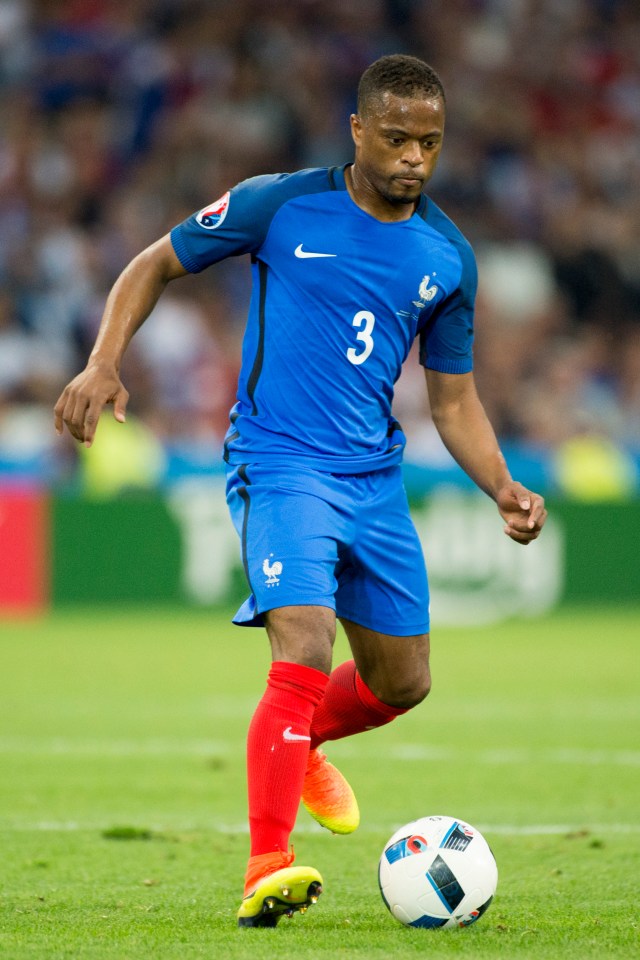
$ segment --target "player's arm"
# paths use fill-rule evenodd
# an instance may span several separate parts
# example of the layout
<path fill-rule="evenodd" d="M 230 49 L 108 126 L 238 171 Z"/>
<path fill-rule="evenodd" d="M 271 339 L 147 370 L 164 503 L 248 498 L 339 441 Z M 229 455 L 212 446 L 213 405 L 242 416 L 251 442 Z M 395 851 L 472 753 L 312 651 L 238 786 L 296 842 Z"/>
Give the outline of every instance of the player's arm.
<path fill-rule="evenodd" d="M 538 537 L 547 515 L 542 497 L 528 490 L 512 479 L 492 428 L 477 393 L 473 373 L 447 374 L 426 368 L 427 385 L 433 421 L 446 447 L 457 462 L 481 489 L 494 499 L 505 524 L 505 532 L 515 541 L 526 544 Z"/>
<path fill-rule="evenodd" d="M 151 312 L 168 282 L 187 273 L 175 254 L 169 234 L 140 253 L 125 269 L 115 283 L 107 299 L 98 335 L 85 369 L 66 386 L 54 408 L 55 426 L 57 433 L 62 434 L 64 424 L 77 440 L 91 447 L 101 411 L 106 404 L 113 403 L 115 419 L 124 422 L 128 393 L 119 377 L 120 363 L 131 338 Z"/>

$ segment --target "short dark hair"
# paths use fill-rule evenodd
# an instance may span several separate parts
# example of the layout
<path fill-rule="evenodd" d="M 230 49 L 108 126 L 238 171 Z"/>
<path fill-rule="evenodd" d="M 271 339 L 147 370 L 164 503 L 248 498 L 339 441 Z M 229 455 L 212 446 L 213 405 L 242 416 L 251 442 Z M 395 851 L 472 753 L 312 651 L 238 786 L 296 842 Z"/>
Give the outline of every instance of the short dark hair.
<path fill-rule="evenodd" d="M 440 98 L 445 101 L 444 87 L 437 73 L 428 64 L 416 57 L 402 54 L 394 54 L 382 57 L 369 66 L 362 75 L 359 83 L 357 105 L 358 113 L 362 116 L 369 114 L 375 101 L 380 101 L 386 91 L 400 97 L 433 99 Z"/>

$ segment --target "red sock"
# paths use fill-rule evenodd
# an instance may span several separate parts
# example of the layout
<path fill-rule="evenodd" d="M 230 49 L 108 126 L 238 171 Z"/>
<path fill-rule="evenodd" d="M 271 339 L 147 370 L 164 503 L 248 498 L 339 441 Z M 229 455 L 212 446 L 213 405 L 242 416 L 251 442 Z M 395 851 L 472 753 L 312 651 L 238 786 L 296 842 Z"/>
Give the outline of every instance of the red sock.
<path fill-rule="evenodd" d="M 315 708 L 321 700 L 329 679 L 326 674 L 313 668 L 293 663 L 277 661 L 273 663 L 269 673 L 266 690 L 254 714 L 248 731 L 247 754 L 249 816 L 252 856 L 280 850 L 286 852 L 299 807 L 310 744 L 309 731 Z"/>
<path fill-rule="evenodd" d="M 376 697 L 366 685 L 357 672 L 353 661 L 347 661 L 332 671 L 322 701 L 315 710 L 311 727 L 311 750 L 327 740 L 335 740 L 387 724 L 397 716 L 404 714 L 408 710 L 385 704 Z"/>

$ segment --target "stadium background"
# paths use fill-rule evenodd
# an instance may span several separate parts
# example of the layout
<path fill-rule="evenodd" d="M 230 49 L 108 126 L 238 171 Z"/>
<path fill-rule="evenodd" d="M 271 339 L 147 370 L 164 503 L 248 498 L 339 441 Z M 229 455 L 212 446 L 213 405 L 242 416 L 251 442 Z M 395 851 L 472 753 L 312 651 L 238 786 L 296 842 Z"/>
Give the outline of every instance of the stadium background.
<path fill-rule="evenodd" d="M 505 541 L 489 503 L 475 497 L 434 433 L 419 365 L 410 362 L 398 386 L 395 412 L 408 434 L 406 477 L 430 564 L 435 606 L 442 622 L 485 621 L 516 614 L 544 613 L 563 600 L 638 600 L 640 580 L 636 558 L 640 518 L 640 15 L 634 0 L 131 0 L 126 3 L 104 0 L 2 0 L 0 10 L 0 614 L 83 600 L 219 603 L 240 594 L 238 548 L 223 511 L 220 448 L 233 395 L 248 295 L 248 266 L 241 258 L 173 284 L 130 348 L 122 373 L 131 394 L 129 423 L 123 428 L 105 417 L 91 452 L 54 436 L 51 410 L 63 384 L 81 368 L 95 336 L 107 291 L 120 270 L 139 250 L 239 180 L 257 173 L 346 161 L 352 155 L 348 124 L 358 77 L 366 65 L 381 54 L 405 51 L 426 58 L 443 75 L 450 110 L 443 157 L 429 192 L 474 243 L 480 266 L 476 358 L 478 387 L 515 475 L 549 497 L 554 509 L 547 535 L 527 551 L 516 551 Z"/>

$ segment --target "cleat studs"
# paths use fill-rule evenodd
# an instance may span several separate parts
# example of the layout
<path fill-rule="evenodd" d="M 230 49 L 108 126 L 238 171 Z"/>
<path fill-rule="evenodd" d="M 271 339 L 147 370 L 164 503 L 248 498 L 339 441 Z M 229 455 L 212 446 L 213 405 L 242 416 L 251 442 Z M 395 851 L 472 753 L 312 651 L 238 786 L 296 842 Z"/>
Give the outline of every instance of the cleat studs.
<path fill-rule="evenodd" d="M 290 919 L 293 917 L 294 913 L 293 909 L 290 909 L 286 911 L 284 915 L 289 919 Z"/>
<path fill-rule="evenodd" d="M 317 903 L 319 897 L 314 895 L 309 898 L 310 899 L 310 903 L 313 904 Z"/>
<path fill-rule="evenodd" d="M 271 897 L 268 897 L 264 902 L 265 907 L 269 910 L 271 910 L 276 906 L 276 902 L 275 898 Z"/>
<path fill-rule="evenodd" d="M 299 908 L 299 912 L 302 914 L 306 913 L 308 908 L 304 905 Z"/>
<path fill-rule="evenodd" d="M 290 893 L 290 889 L 286 886 L 281 888 L 281 892 L 283 896 L 288 897 Z"/>

